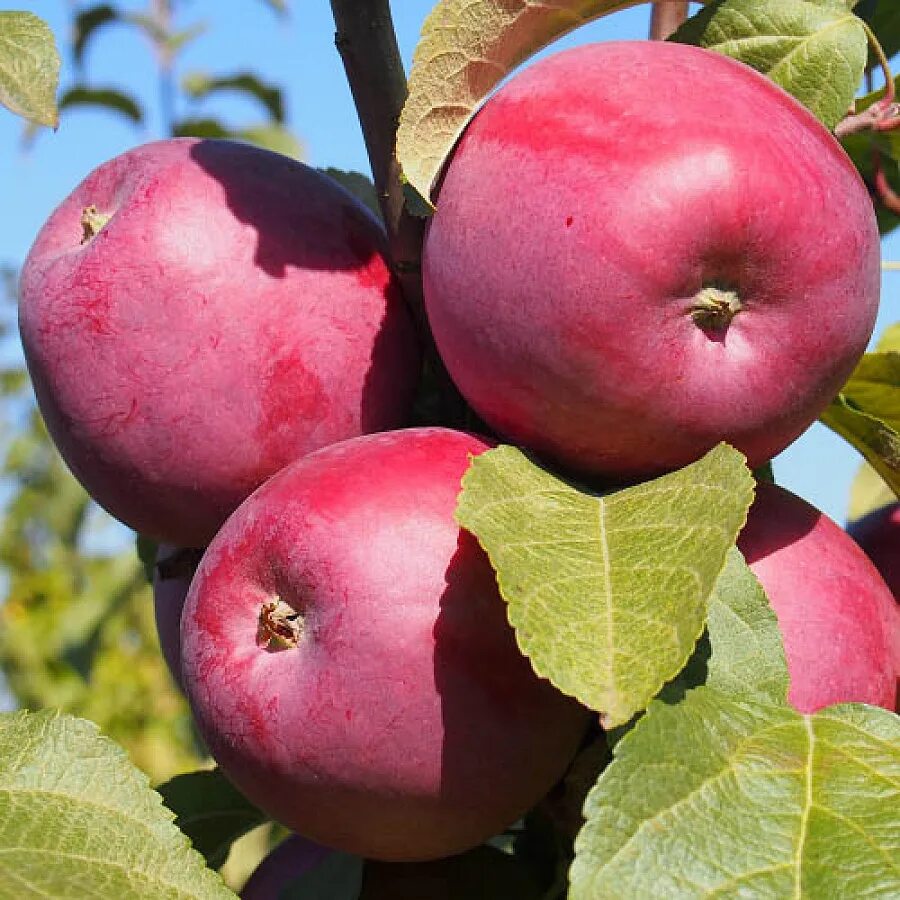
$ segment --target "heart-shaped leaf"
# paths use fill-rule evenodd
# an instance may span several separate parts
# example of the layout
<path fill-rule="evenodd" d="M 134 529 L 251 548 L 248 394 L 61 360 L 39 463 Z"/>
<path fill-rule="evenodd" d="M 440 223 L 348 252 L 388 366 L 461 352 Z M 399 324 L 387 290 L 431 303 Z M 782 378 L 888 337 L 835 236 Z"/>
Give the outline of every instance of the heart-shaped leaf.
<path fill-rule="evenodd" d="M 605 496 L 584 492 L 558 479 L 512 447 L 500 447 L 476 457 L 465 476 L 457 511 L 458 523 L 475 534 L 492 561 L 520 647 L 530 659 L 536 672 L 599 713 L 605 728 L 627 723 L 684 665 L 703 629 L 708 601 L 752 500 L 753 480 L 741 454 L 723 444 L 690 466 L 661 478 Z"/>

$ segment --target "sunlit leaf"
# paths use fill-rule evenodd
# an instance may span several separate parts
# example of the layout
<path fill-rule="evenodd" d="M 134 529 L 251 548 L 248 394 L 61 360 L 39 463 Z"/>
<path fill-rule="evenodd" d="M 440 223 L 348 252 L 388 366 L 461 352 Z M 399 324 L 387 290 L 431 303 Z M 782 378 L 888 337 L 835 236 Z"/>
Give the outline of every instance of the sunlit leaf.
<path fill-rule="evenodd" d="M 0 103 L 35 124 L 56 127 L 58 123 L 58 111 L 56 105 L 56 93 L 59 79 L 60 59 L 51 30 L 42 19 L 28 12 L 0 12 Z"/>

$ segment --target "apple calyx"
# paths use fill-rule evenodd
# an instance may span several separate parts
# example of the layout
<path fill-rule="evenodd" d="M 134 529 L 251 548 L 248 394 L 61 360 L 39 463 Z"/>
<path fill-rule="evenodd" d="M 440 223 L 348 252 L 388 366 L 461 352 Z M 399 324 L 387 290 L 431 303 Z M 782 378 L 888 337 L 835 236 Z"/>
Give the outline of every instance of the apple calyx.
<path fill-rule="evenodd" d="M 690 306 L 690 314 L 695 324 L 704 330 L 717 332 L 724 331 L 742 308 L 738 294 L 733 290 L 712 286 L 706 286 L 694 296 Z"/>
<path fill-rule="evenodd" d="M 257 633 L 257 645 L 271 652 L 286 650 L 297 646 L 303 634 L 303 620 L 300 614 L 291 606 L 279 598 L 274 600 L 264 603 L 260 611 Z"/>
<path fill-rule="evenodd" d="M 81 242 L 82 245 L 87 243 L 98 234 L 111 218 L 111 215 L 101 213 L 95 205 L 90 205 L 83 209 L 80 222 L 83 232 Z"/>

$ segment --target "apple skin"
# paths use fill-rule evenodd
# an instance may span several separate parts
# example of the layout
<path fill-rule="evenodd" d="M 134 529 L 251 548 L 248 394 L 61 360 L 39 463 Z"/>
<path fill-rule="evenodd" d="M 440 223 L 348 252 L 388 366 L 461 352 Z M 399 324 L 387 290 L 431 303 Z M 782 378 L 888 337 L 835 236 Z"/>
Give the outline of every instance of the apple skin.
<path fill-rule="evenodd" d="M 839 144 L 800 104 L 767 79 L 737 61 L 695 47 L 659 42 L 611 42 L 562 51 L 520 72 L 487 101 L 467 127 L 445 171 L 424 244 L 423 271 L 426 308 L 438 350 L 461 393 L 490 428 L 571 470 L 625 482 L 689 464 L 723 439 L 744 452 L 754 468 L 766 462 L 803 432 L 844 384 L 872 333 L 880 292 L 879 236 L 868 191 Z M 693 318 L 698 293 L 713 286 L 735 291 L 743 307 L 727 325 L 701 327 Z"/>
<path fill-rule="evenodd" d="M 241 900 L 279 900 L 283 888 L 307 872 L 319 865 L 330 852 L 328 848 L 322 847 L 298 835 L 291 835 L 283 841 L 268 854 L 253 872 L 240 893 Z"/>
<path fill-rule="evenodd" d="M 28 255 L 21 277 L 20 332 L 38 403 L 54 442 L 74 474 L 105 509 L 143 535 L 180 546 L 204 546 L 239 503 L 267 477 L 305 453 L 349 437 L 406 424 L 419 369 L 419 352 L 413 326 L 383 255 L 384 231 L 368 211 L 331 179 L 287 157 L 234 142 L 178 139 L 147 144 L 106 162 L 89 175 L 47 220 Z M 92 205 L 110 220 L 84 243 L 83 211 Z"/>
<path fill-rule="evenodd" d="M 437 428 L 423 428 L 355 438 L 305 457 L 269 480 L 231 516 L 205 553 L 191 586 L 182 618 L 182 668 L 186 691 L 202 737 L 225 774 L 253 803 L 288 828 L 326 846 L 374 859 L 407 861 L 441 857 L 464 851 L 503 830 L 539 801 L 563 774 L 586 730 L 590 713 L 537 676 L 517 647 L 487 554 L 454 521 L 455 502 L 470 459 L 490 446 L 473 435 Z M 274 651 L 259 639 L 262 608 L 277 597 L 300 613 L 301 637 L 296 646 Z"/>
<path fill-rule="evenodd" d="M 876 566 L 896 599 L 900 597 L 900 503 L 894 503 L 873 511 L 847 526 L 847 532 L 859 545 Z"/>
<path fill-rule="evenodd" d="M 157 550 L 152 583 L 156 627 L 161 650 L 170 673 L 177 686 L 183 691 L 183 682 L 181 672 L 180 624 L 183 608 L 193 575 L 199 562 L 200 551 L 179 548 L 166 544 L 160 544 Z"/>
<path fill-rule="evenodd" d="M 788 701 L 799 711 L 807 714 L 836 703 L 859 702 L 895 710 L 900 676 L 900 610 L 876 568 L 844 530 L 804 500 L 776 485 L 760 482 L 747 522 L 736 543 L 765 591 L 776 614 L 783 637 L 790 682 Z"/>

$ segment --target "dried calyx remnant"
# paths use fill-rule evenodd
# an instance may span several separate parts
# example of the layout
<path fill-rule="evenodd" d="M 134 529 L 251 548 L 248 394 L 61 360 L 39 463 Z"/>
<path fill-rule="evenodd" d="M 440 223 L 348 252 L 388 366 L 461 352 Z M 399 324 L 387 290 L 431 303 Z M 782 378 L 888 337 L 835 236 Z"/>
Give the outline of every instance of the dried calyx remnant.
<path fill-rule="evenodd" d="M 709 285 L 704 287 L 693 299 L 690 308 L 690 313 L 693 320 L 699 327 L 707 331 L 719 332 L 725 330 L 742 307 L 740 300 L 736 291 L 725 287 Z"/>
<path fill-rule="evenodd" d="M 271 651 L 277 651 L 289 649 L 297 646 L 303 634 L 303 618 L 292 606 L 278 598 L 271 601 L 264 603 L 260 610 L 257 634 L 257 645 Z"/>
<path fill-rule="evenodd" d="M 83 208 L 81 219 L 82 235 L 81 243 L 85 244 L 98 234 L 107 223 L 112 216 L 101 213 L 94 204 Z"/>

